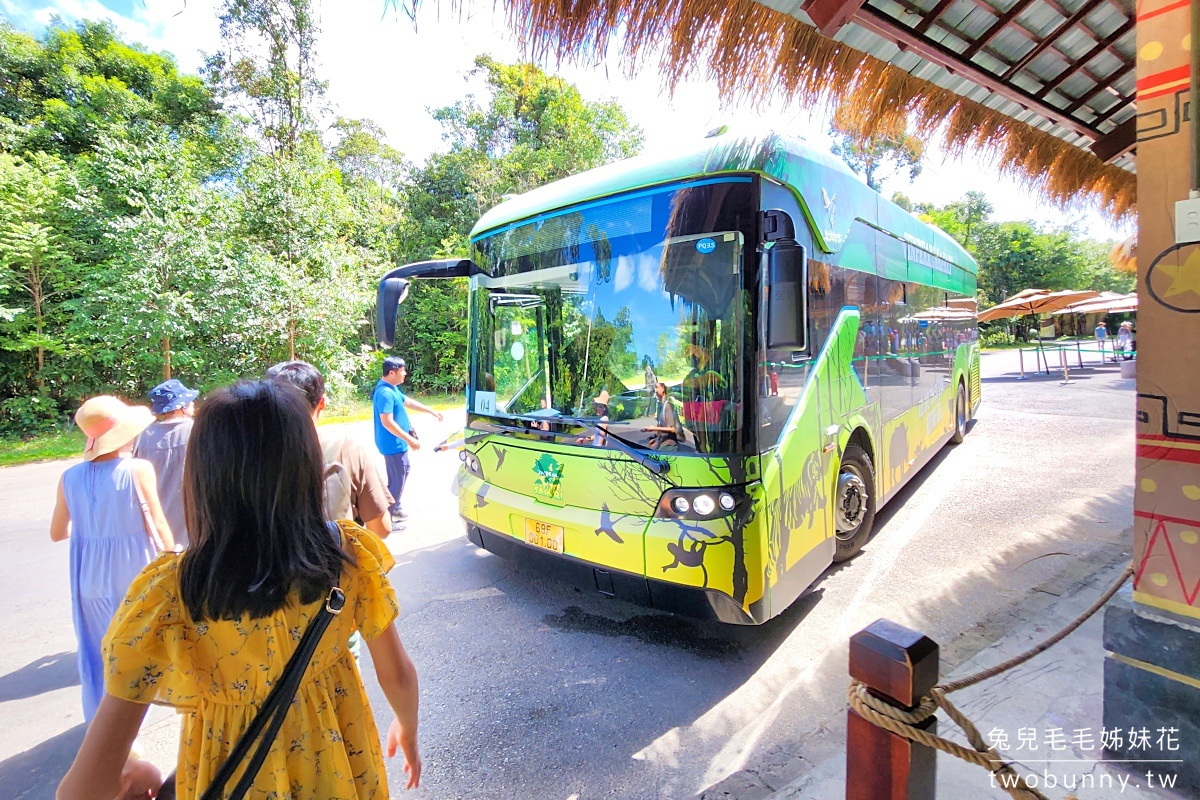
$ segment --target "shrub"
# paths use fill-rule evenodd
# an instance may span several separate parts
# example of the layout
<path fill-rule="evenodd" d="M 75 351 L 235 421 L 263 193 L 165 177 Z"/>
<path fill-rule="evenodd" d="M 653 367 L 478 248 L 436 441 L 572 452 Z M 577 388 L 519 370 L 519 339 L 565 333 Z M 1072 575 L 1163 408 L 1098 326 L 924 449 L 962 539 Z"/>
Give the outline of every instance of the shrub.
<path fill-rule="evenodd" d="M 60 424 L 62 415 L 56 402 L 44 393 L 11 397 L 0 403 L 0 429 L 3 433 L 25 436 L 46 431 L 54 428 Z"/>
<path fill-rule="evenodd" d="M 1014 343 L 1014 338 L 1007 330 L 1001 329 L 996 329 L 983 333 L 981 337 L 981 347 L 993 347 L 1010 345 Z"/>

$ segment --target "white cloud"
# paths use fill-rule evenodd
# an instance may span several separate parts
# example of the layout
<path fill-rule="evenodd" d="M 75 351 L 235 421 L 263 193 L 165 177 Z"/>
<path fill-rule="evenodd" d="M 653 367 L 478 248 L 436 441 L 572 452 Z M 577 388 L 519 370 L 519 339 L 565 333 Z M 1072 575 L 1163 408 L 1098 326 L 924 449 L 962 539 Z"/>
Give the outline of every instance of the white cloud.
<path fill-rule="evenodd" d="M 417 162 L 442 146 L 441 128 L 428 111 L 458 102 L 469 90 L 479 94 L 483 87 L 466 79 L 476 55 L 485 52 L 504 62 L 518 59 L 519 50 L 496 3 L 478 2 L 458 12 L 447 3 L 422 3 L 415 26 L 403 13 L 385 12 L 383 0 L 327 1 L 321 7 L 322 35 L 318 45 L 322 74 L 329 82 L 328 96 L 336 114 L 347 117 L 375 119 L 388 133 L 391 144 Z M 815 147 L 828 148 L 827 122 L 810 110 L 776 104 L 759 113 L 741 106 L 722 106 L 712 82 L 693 80 L 680 85 L 673 97 L 665 94 L 651 65 L 637 77 L 627 78 L 613 57 L 597 65 L 543 65 L 577 85 L 588 100 L 615 98 L 645 133 L 647 152 L 670 150 L 679 141 L 698 137 L 717 125 L 753 120 L 806 138 Z M 55 12 L 67 20 L 107 18 L 125 35 L 151 49 L 173 52 L 182 69 L 195 72 L 201 64 L 201 51 L 213 52 L 220 45 L 215 0 L 132 0 L 130 15 L 120 15 L 95 0 L 43 0 L 35 5 L 16 5 L 13 0 L 0 0 L 6 15 L 20 27 L 43 27 Z M 947 160 L 933 147 L 922 175 L 911 185 L 899 180 L 885 183 L 885 193 L 901 190 L 915 200 L 943 204 L 962 197 L 969 189 L 983 190 L 995 207 L 995 219 L 1027 219 L 1051 225 L 1077 223 L 1095 237 L 1124 237 L 1129 231 L 1117 230 L 1096 211 L 1063 212 L 1038 201 L 1031 191 L 974 158 Z"/>

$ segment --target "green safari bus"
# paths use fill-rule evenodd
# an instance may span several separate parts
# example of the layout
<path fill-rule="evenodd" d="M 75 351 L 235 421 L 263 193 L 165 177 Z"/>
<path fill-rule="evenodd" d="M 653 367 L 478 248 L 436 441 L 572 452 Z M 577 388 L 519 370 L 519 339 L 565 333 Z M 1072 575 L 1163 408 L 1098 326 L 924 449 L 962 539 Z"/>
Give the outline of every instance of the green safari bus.
<path fill-rule="evenodd" d="M 839 160 L 782 134 L 742 137 L 721 132 L 663 158 L 643 156 L 584 172 L 508 200 L 486 213 L 471 232 L 471 258 L 423 262 L 393 269 L 379 282 L 379 339 L 390 346 L 399 309 L 412 278 L 469 278 L 469 372 L 457 496 L 469 539 L 479 547 L 595 592 L 663 610 L 730 623 L 759 624 L 786 610 L 831 564 L 855 556 L 871 535 L 875 514 L 944 444 L 961 442 L 981 399 L 975 301 L 977 265 L 957 243 L 868 188 Z"/>

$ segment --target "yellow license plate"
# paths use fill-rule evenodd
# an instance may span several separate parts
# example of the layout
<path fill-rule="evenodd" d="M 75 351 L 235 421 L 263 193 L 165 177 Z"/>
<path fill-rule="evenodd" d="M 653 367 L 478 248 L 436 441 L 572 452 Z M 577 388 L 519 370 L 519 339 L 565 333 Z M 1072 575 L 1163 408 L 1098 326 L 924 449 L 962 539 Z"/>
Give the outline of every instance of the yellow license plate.
<path fill-rule="evenodd" d="M 564 531 L 563 527 L 531 519 L 525 519 L 525 541 L 534 546 L 552 551 L 559 554 L 563 553 L 563 541 Z"/>

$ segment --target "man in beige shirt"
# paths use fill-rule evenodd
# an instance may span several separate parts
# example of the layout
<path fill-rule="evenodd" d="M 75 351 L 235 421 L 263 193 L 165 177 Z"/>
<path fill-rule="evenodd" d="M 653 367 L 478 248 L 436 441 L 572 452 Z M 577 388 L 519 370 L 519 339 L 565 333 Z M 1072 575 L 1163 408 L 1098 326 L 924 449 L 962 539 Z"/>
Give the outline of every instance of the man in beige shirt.
<path fill-rule="evenodd" d="M 383 480 L 366 450 L 353 438 L 326 433 L 318 428 L 326 471 L 326 488 L 325 511 L 328 519 L 352 518 L 382 538 L 387 537 L 392 532 L 388 510 L 393 501 Z M 304 393 L 312 409 L 312 416 L 315 425 L 326 404 L 324 379 L 319 370 L 305 361 L 290 361 L 274 365 L 266 373 L 268 379 L 290 383 Z"/>

